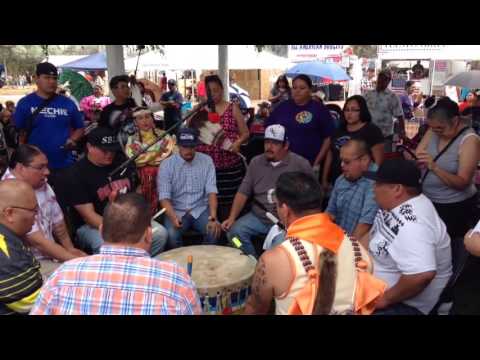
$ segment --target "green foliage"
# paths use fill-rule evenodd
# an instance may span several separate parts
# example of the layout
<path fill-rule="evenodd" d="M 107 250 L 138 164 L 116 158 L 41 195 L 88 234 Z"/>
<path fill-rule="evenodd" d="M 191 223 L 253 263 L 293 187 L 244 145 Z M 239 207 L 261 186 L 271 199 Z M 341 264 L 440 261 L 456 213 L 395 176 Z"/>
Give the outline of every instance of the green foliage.
<path fill-rule="evenodd" d="M 368 58 L 376 58 L 377 56 L 377 45 L 352 45 L 352 47 L 353 53 L 359 57 Z"/>
<path fill-rule="evenodd" d="M 262 51 L 268 51 L 276 55 L 286 57 L 288 56 L 288 45 L 255 45 L 257 51 L 261 52 Z"/>

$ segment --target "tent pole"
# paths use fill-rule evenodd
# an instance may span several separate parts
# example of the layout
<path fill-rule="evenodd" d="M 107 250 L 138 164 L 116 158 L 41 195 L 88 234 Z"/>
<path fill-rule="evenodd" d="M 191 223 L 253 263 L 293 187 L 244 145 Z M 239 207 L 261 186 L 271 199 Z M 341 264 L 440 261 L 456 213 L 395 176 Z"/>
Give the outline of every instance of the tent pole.
<path fill-rule="evenodd" d="M 432 74 L 430 90 L 430 96 L 432 96 L 433 92 L 434 81 L 435 75 L 435 60 L 433 60 Z"/>
<path fill-rule="evenodd" d="M 224 99 L 225 101 L 229 101 L 229 80 L 228 57 L 228 45 L 218 45 L 218 63 L 219 75 L 224 86 Z"/>

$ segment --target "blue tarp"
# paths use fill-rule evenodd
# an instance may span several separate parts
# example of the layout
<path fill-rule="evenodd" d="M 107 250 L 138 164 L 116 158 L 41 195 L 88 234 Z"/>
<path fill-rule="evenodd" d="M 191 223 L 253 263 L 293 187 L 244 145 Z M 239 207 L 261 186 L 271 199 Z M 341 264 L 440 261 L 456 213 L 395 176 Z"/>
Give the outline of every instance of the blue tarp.
<path fill-rule="evenodd" d="M 77 71 L 88 70 L 92 71 L 97 70 L 107 70 L 107 61 L 105 52 L 100 52 L 68 63 L 63 65 L 59 66 L 60 68 L 73 70 Z"/>

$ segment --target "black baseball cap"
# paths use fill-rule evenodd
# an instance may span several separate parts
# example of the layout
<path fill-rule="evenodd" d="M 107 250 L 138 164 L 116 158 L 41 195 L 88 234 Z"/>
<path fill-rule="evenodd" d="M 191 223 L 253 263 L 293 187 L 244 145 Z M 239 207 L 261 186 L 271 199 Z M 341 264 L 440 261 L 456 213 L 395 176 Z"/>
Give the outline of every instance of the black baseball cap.
<path fill-rule="evenodd" d="M 52 64 L 48 62 L 45 62 L 37 64 L 36 69 L 36 75 L 39 76 L 43 74 L 43 75 L 47 75 L 58 76 L 58 71 L 56 67 Z"/>
<path fill-rule="evenodd" d="M 183 127 L 185 128 L 181 128 L 178 132 L 177 140 L 177 144 L 180 146 L 187 147 L 196 147 L 198 144 L 198 137 L 197 130 L 193 128 L 189 128 Z"/>
<path fill-rule="evenodd" d="M 175 80 L 173 79 L 169 79 L 167 83 L 170 85 L 176 85 L 177 84 Z"/>
<path fill-rule="evenodd" d="M 87 136 L 87 142 L 92 145 L 101 149 L 109 151 L 113 151 L 113 152 L 121 150 L 121 147 L 118 140 L 116 133 L 112 130 L 106 127 L 97 127 L 90 132 Z"/>
<path fill-rule="evenodd" d="M 414 161 L 402 159 L 390 159 L 384 161 L 380 166 L 376 172 L 368 171 L 364 173 L 363 177 L 379 182 L 393 184 L 399 184 L 410 187 L 420 187 L 420 183 L 421 173 Z"/>

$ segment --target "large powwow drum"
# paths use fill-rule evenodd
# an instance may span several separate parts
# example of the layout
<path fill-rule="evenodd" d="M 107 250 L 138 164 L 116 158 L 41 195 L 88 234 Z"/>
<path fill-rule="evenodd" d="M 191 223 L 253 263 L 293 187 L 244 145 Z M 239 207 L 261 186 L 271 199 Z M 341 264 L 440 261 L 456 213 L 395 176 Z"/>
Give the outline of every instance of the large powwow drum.
<path fill-rule="evenodd" d="M 188 271 L 188 257 L 192 256 L 193 260 L 191 277 L 197 287 L 204 314 L 218 315 L 243 314 L 247 299 L 251 291 L 251 284 L 255 270 L 256 262 L 253 258 L 245 255 L 239 250 L 232 248 L 222 246 L 208 245 L 198 245 L 179 248 L 157 255 L 156 258 L 163 261 L 173 261 Z"/>

